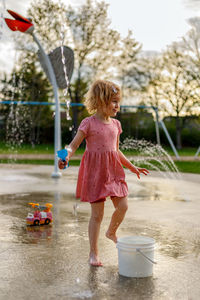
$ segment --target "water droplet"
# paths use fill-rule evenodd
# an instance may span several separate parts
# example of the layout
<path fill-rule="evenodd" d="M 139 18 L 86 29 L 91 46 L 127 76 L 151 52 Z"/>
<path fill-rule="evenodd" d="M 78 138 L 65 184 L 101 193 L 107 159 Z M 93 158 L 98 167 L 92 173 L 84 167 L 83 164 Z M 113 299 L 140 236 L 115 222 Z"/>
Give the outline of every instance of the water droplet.
<path fill-rule="evenodd" d="M 80 283 L 80 279 L 78 277 L 76 280 L 77 283 Z"/>
<path fill-rule="evenodd" d="M 68 113 L 66 116 L 67 121 L 68 120 L 72 120 L 72 119 Z"/>

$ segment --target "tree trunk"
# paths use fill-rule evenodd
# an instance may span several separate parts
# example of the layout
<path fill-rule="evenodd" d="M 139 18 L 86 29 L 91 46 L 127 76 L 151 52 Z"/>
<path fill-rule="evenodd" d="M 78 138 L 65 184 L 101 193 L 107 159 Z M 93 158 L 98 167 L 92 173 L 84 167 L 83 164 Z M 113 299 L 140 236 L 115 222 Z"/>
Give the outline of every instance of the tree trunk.
<path fill-rule="evenodd" d="M 177 149 L 182 149 L 182 145 L 181 134 L 182 128 L 181 124 L 181 120 L 178 115 L 176 118 L 176 139 Z"/>
<path fill-rule="evenodd" d="M 135 139 L 139 139 L 139 133 L 138 118 L 138 112 L 136 112 L 135 117 Z"/>

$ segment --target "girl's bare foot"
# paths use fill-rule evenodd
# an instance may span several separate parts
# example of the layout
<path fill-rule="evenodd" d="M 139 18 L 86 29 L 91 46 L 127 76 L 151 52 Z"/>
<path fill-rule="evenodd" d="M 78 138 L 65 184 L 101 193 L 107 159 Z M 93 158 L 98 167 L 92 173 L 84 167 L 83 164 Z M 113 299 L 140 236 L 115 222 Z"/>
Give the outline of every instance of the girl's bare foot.
<path fill-rule="evenodd" d="M 101 262 L 96 254 L 91 253 L 89 257 L 89 262 L 91 266 L 95 266 L 98 267 L 103 266 L 102 262 Z"/>
<path fill-rule="evenodd" d="M 110 239 L 115 243 L 117 243 L 117 236 L 114 234 L 112 234 L 107 231 L 106 233 L 106 237 Z"/>

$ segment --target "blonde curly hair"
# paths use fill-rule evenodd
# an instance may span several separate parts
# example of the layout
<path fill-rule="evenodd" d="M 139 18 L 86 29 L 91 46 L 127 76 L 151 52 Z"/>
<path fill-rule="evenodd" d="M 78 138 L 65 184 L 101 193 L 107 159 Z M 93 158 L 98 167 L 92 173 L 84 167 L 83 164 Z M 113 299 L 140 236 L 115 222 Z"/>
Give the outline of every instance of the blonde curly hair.
<path fill-rule="evenodd" d="M 102 80 L 98 80 L 94 82 L 89 90 L 86 95 L 86 99 L 85 99 L 84 103 L 89 113 L 92 114 L 96 112 L 98 107 L 107 106 L 111 101 L 111 100 L 114 96 L 119 98 L 121 101 L 121 92 L 119 86 L 114 83 L 110 81 Z"/>

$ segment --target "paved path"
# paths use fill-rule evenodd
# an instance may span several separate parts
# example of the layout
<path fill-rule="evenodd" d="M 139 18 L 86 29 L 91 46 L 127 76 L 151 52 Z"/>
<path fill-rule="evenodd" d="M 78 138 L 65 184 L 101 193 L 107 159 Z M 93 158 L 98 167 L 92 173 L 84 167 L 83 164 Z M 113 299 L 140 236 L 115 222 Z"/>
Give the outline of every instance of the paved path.
<path fill-rule="evenodd" d="M 24 159 L 22 160 L 26 159 L 29 160 L 27 159 L 33 160 L 31 159 L 46 160 L 53 160 L 54 158 L 54 154 L 0 154 L 0 159 Z M 181 156 L 180 159 L 182 161 L 200 161 L 200 157 L 199 155 L 196 159 L 194 156 Z M 73 159 L 81 159 L 82 155 L 75 155 L 74 154 Z M 139 157 L 137 156 L 126 156 L 133 159 L 137 159 Z M 177 160 L 175 156 L 171 156 L 171 157 L 173 160 Z M 142 158 L 141 155 L 140 158 Z"/>
<path fill-rule="evenodd" d="M 88 261 L 89 242 L 88 237 L 88 223 L 90 216 L 90 205 L 75 199 L 76 183 L 78 172 L 78 167 L 71 167 L 62 172 L 62 177 L 58 180 L 51 178 L 54 166 L 42 166 L 26 164 L 0 164 L 0 274 L 0 300 L 33 300 L 37 299 L 68 300 L 83 299 L 100 300 L 104 299 L 127 300 L 196 300 L 200 299 L 200 224 L 199 219 L 200 203 L 199 199 L 200 191 L 200 175 L 188 174 L 182 174 L 182 180 L 162 177 L 160 173 L 153 172 L 148 176 L 141 176 L 140 180 L 128 170 L 125 170 L 127 183 L 129 187 L 129 208 L 118 232 L 118 237 L 129 236 L 141 236 L 154 238 L 156 242 L 155 255 L 154 259 L 158 262 L 153 267 L 153 276 L 144 278 L 130 278 L 119 275 L 118 260 L 118 250 L 113 242 L 105 238 L 105 233 L 109 224 L 113 209 L 112 201 L 108 198 L 105 204 L 104 216 L 99 237 L 99 253 L 103 263 L 103 268 L 93 268 L 89 266 Z M 34 213 L 28 202 L 44 204 L 48 202 L 53 203 L 53 226 L 26 226 L 25 220 L 28 213 Z M 122 256 L 131 262 L 131 257 L 142 265 L 140 270 L 144 270 L 150 266 L 143 257 L 133 251 L 127 254 L 123 251 Z"/>

